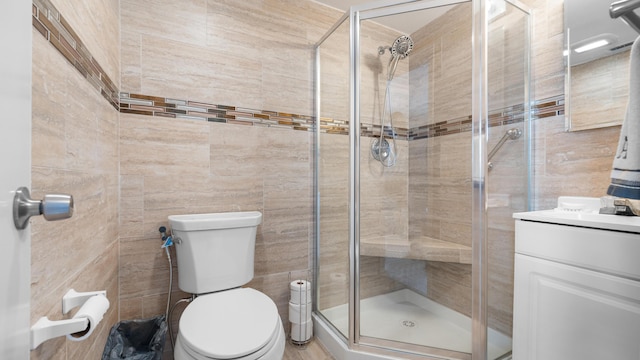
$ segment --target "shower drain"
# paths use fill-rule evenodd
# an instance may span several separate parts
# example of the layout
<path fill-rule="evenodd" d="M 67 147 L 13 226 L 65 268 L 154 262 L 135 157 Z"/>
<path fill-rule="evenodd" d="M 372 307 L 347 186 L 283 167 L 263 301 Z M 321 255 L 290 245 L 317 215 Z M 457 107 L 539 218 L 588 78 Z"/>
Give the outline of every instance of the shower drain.
<path fill-rule="evenodd" d="M 402 325 L 406 327 L 415 327 L 416 325 L 416 323 L 412 321 L 408 320 L 404 320 L 403 322 L 402 320 Z"/>

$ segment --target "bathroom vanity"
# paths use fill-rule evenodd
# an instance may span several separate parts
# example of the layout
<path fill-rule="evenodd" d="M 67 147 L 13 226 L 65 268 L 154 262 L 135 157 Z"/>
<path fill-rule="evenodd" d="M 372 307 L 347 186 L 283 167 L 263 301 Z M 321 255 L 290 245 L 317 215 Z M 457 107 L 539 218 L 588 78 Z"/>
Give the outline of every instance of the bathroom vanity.
<path fill-rule="evenodd" d="M 599 360 L 604 359 L 639 359 L 640 353 L 640 217 L 630 217 L 598 214 L 596 209 L 587 206 L 577 209 L 560 209 L 513 214 L 516 219 L 513 358 L 518 360 L 561 359 Z"/>

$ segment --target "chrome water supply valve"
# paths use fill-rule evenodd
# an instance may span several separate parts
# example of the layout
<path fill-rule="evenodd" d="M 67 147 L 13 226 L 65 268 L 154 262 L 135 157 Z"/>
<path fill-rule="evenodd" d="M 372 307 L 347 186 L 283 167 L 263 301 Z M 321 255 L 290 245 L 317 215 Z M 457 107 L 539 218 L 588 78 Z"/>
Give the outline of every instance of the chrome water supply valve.
<path fill-rule="evenodd" d="M 160 247 L 163 249 L 172 246 L 173 244 L 172 236 L 166 234 L 166 228 L 165 226 L 161 226 L 159 229 L 159 233 L 160 232 L 162 237 L 162 241 L 164 241 L 163 245 Z"/>

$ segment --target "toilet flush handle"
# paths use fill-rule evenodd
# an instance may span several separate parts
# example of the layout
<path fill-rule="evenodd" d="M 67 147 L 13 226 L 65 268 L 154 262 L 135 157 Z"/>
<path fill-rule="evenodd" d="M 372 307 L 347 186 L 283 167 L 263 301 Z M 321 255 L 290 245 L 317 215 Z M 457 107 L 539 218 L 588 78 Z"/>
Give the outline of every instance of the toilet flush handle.
<path fill-rule="evenodd" d="M 24 187 L 20 187 L 16 191 L 13 204 L 13 214 L 15 227 L 20 230 L 25 229 L 31 216 L 42 215 L 46 220 L 51 221 L 60 220 L 70 218 L 73 214 L 74 203 L 72 195 L 62 194 L 48 194 L 44 196 L 43 200 L 31 200 L 28 188 Z"/>

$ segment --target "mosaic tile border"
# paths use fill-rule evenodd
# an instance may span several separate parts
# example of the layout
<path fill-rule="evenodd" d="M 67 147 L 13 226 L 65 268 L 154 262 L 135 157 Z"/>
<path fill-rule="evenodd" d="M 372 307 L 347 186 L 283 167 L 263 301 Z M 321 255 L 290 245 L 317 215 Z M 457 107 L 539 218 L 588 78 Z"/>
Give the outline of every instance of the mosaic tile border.
<path fill-rule="evenodd" d="M 120 112 L 133 114 L 171 118 L 199 120 L 213 122 L 283 128 L 307 131 L 312 130 L 314 121 L 311 116 L 264 110 L 258 110 L 226 105 L 213 104 L 181 99 L 176 99 L 122 92 L 120 96 Z"/>
<path fill-rule="evenodd" d="M 306 131 L 314 131 L 314 117 L 310 116 L 266 110 L 260 110 L 181 99 L 175 99 L 149 95 L 120 92 L 112 81 L 94 58 L 63 16 L 48 0 L 33 0 L 32 21 L 34 28 L 76 68 L 117 111 L 124 113 L 180 119 L 188 119 L 222 123 L 269 127 Z M 395 128 L 395 137 L 401 140 L 415 140 L 461 133 L 471 131 L 471 115 L 464 117 L 408 129 L 404 128 Z M 564 94 L 554 97 L 535 101 L 532 108 L 533 119 L 541 118 L 564 114 Z M 524 121 L 524 106 L 521 104 L 490 112 L 489 119 L 489 127 L 518 123 Z M 344 120 L 320 117 L 320 132 L 347 135 L 349 131 L 349 122 Z M 360 131 L 362 137 L 376 137 L 380 132 L 380 125 L 362 123 Z M 390 129 L 385 129 L 385 136 L 390 137 L 394 135 Z"/>
<path fill-rule="evenodd" d="M 114 83 L 90 53 L 79 37 L 64 17 L 48 0 L 33 0 L 32 5 L 32 23 L 34 28 L 52 45 L 60 52 L 115 109 L 119 111 L 119 91 Z"/>
<path fill-rule="evenodd" d="M 460 133 L 471 131 L 472 116 L 470 115 L 465 117 L 412 128 L 408 132 L 408 140 L 415 140 Z M 523 122 L 525 118 L 524 105 L 520 104 L 492 111 L 489 113 L 488 127 L 501 126 Z M 554 97 L 538 100 L 533 103 L 531 111 L 533 120 L 548 117 L 564 114 L 564 95 L 559 95 Z"/>
<path fill-rule="evenodd" d="M 180 99 L 176 99 L 122 92 L 120 96 L 120 112 L 123 113 L 181 119 L 188 119 L 222 123 L 269 127 L 287 128 L 293 130 L 314 131 L 314 120 L 312 116 L 279 112 L 266 110 L 260 110 Z M 394 128 L 396 138 L 402 140 L 415 140 L 461 133 L 471 131 L 472 118 L 469 116 L 408 129 L 399 127 Z M 520 104 L 493 111 L 489 116 L 489 127 L 501 126 L 523 122 L 525 118 L 524 105 Z M 532 109 L 533 119 L 555 116 L 564 114 L 564 96 L 558 96 L 534 102 Z M 320 129 L 323 133 L 349 135 L 349 121 L 329 118 L 320 117 Z M 377 137 L 380 132 L 380 125 L 361 123 L 360 135 L 364 137 Z M 391 129 L 385 128 L 385 136 L 389 137 L 393 136 Z"/>

